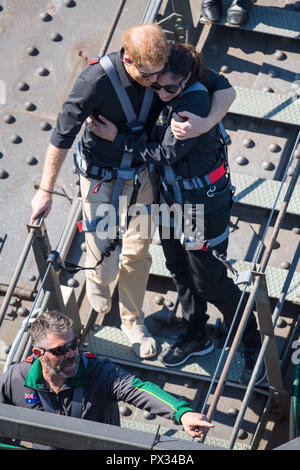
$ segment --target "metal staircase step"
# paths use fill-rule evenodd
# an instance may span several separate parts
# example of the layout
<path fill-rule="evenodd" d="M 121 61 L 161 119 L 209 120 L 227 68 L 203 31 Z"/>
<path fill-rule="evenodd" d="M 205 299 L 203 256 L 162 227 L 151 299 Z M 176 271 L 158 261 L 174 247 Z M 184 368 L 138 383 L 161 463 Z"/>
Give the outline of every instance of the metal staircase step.
<path fill-rule="evenodd" d="M 259 178 L 249 175 L 231 172 L 232 184 L 236 187 L 235 200 L 238 204 L 239 203 L 271 210 L 279 190 L 281 183 L 282 182 L 269 179 Z M 297 215 L 299 215 L 300 201 L 300 185 L 296 185 L 287 209 L 287 213 Z M 277 204 L 276 209 L 279 210 L 287 190 L 288 184 L 284 182 Z"/>
<path fill-rule="evenodd" d="M 133 366 L 139 366 L 153 369 L 158 371 L 161 370 L 165 371 L 186 377 L 191 376 L 201 376 L 207 379 L 211 378 L 214 373 L 221 353 L 221 349 L 216 349 L 212 352 L 204 356 L 192 357 L 183 365 L 171 368 L 167 368 L 161 363 L 157 357 L 152 359 L 140 359 L 134 352 L 125 334 L 119 328 L 106 326 L 102 326 L 96 331 L 91 331 L 87 334 L 86 339 L 89 350 L 102 357 L 107 357 L 116 362 Z M 228 380 L 234 382 L 240 382 L 240 379 L 244 365 L 244 359 L 238 350 L 234 357 L 228 376 Z M 171 342 L 164 338 L 156 337 L 158 352 L 158 356 Z M 224 363 L 219 368 L 221 374 L 222 368 L 226 360 L 226 353 L 223 358 Z"/>
<path fill-rule="evenodd" d="M 292 9 L 253 5 L 251 9 L 249 20 L 243 25 L 238 28 L 240 29 L 249 30 L 261 33 L 270 34 L 283 37 L 295 39 L 300 39 L 299 29 L 300 19 L 300 13 Z M 232 0 L 223 0 L 223 13 L 220 25 L 232 27 L 226 23 L 227 10 Z M 203 23 L 207 22 L 202 15 L 199 20 Z"/>
<path fill-rule="evenodd" d="M 288 272 L 287 270 L 273 267 L 266 267 L 266 277 L 269 296 L 272 298 L 278 299 L 281 293 L 281 290 L 284 284 Z M 165 259 L 162 247 L 159 245 L 154 245 L 152 244 L 149 251 L 152 257 L 152 266 L 151 264 L 150 274 L 166 277 L 170 277 L 170 273 L 165 266 Z M 291 282 L 289 290 L 285 300 L 299 304 L 300 298 L 300 272 L 295 272 L 295 273 Z M 241 260 L 235 260 L 229 259 L 230 262 L 237 271 L 241 272 L 253 269 L 253 263 Z M 233 276 L 228 270 L 228 274 L 231 278 Z M 247 289 L 250 290 L 251 286 Z"/>
<path fill-rule="evenodd" d="M 148 432 L 154 435 L 156 434 L 158 425 L 153 424 L 145 423 L 128 419 L 121 418 L 121 427 L 128 429 L 132 429 L 137 431 Z M 170 437 L 174 439 L 187 440 L 193 440 L 183 431 L 171 429 L 166 427 L 160 426 L 159 431 L 160 435 Z M 211 436 L 208 434 L 205 440 L 205 445 L 216 447 L 224 448 L 224 449 L 228 448 L 229 441 L 216 437 Z M 234 446 L 234 450 L 250 450 L 248 445 L 236 442 Z"/>
<path fill-rule="evenodd" d="M 300 107 L 299 100 L 295 100 L 295 96 L 290 96 L 267 92 L 254 89 L 246 88 L 235 86 L 236 98 L 229 110 L 230 113 L 236 114 L 274 121 L 299 126 L 300 124 Z"/>

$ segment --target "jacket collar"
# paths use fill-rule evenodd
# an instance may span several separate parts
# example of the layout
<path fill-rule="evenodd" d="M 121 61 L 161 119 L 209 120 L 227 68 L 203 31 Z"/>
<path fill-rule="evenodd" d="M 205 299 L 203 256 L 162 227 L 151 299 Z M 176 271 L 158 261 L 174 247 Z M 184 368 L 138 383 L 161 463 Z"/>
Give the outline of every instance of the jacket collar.
<path fill-rule="evenodd" d="M 24 385 L 28 387 L 33 389 L 40 390 L 45 382 L 42 372 L 42 368 L 40 362 L 40 361 L 37 357 L 33 362 L 27 375 Z M 86 383 L 86 372 L 83 360 L 81 356 L 79 358 L 79 363 L 77 372 L 75 376 L 66 380 L 65 386 L 66 385 L 70 387 L 73 388 Z"/>

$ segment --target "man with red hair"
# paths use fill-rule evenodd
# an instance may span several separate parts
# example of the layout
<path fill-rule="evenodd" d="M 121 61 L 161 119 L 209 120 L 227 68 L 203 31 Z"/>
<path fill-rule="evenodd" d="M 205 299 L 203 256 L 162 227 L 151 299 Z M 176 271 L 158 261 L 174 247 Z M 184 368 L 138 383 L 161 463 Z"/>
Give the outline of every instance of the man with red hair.
<path fill-rule="evenodd" d="M 122 167 L 123 155 L 113 144 L 94 135 L 89 126 L 85 125 L 77 161 L 77 169 L 80 174 L 81 193 L 83 206 L 86 248 L 86 271 L 86 290 L 89 303 L 98 314 L 98 323 L 102 322 L 105 314 L 111 310 L 111 300 L 110 283 L 118 277 L 119 306 L 121 319 L 121 328 L 126 335 L 136 354 L 142 358 L 149 358 L 156 355 L 156 343 L 144 323 L 142 308 L 151 262 L 151 258 L 148 252 L 151 235 L 144 237 L 135 230 L 137 226 L 150 228 L 150 214 L 133 215 L 122 236 L 122 250 L 121 255 L 117 241 L 114 246 L 115 250 L 110 251 L 111 239 L 95 228 L 95 222 L 99 220 L 99 210 L 114 199 L 119 199 L 122 195 L 130 201 L 135 194 L 135 204 L 150 205 L 153 201 L 153 193 L 148 168 L 133 158 L 127 171 L 135 174 L 124 181 L 117 197 L 115 189 L 120 180 L 118 170 Z M 88 116 L 96 118 L 101 114 L 121 128 L 127 128 L 128 122 L 123 106 L 102 60 L 95 57 L 77 79 L 69 96 L 64 104 L 60 113 L 47 150 L 43 173 L 39 189 L 32 201 L 32 213 L 31 222 L 41 214 L 48 215 L 52 205 L 52 195 L 57 177 L 68 151 L 71 147 L 78 132 Z M 143 108 L 146 92 L 157 79 L 158 74 L 164 69 L 168 54 L 168 43 L 164 32 L 157 24 L 141 24 L 130 28 L 124 33 L 122 49 L 107 56 L 112 67 L 116 73 L 122 90 L 126 92 L 132 107 L 137 116 Z M 210 113 L 205 119 L 190 113 L 184 113 L 188 121 L 181 123 L 174 123 L 173 132 L 178 139 L 190 138 L 205 132 L 216 124 L 226 113 L 235 97 L 235 92 L 224 77 L 215 74 L 213 80 L 206 84 L 212 95 L 212 105 Z M 143 127 L 150 131 L 163 105 L 156 93 L 153 98 Z M 104 262 L 98 264 L 102 257 Z"/>

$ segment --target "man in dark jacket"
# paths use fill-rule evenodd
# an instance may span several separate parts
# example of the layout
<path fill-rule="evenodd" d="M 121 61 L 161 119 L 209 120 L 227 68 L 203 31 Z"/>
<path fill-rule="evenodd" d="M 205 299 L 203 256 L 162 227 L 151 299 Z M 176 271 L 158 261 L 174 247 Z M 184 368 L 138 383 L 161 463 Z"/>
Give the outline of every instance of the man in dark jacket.
<path fill-rule="evenodd" d="M 42 314 L 33 322 L 30 329 L 33 345 L 32 350 L 33 354 L 21 363 L 13 364 L 0 378 L 0 403 L 8 404 L 109 424 L 120 425 L 118 401 L 122 401 L 166 418 L 172 419 L 178 424 L 182 424 L 187 434 L 192 437 L 200 436 L 213 425 L 208 423 L 204 415 L 195 412 L 187 402 L 175 398 L 151 382 L 144 382 L 127 372 L 112 364 L 109 360 L 99 359 L 92 353 L 79 354 L 77 337 L 73 334 L 72 321 L 68 316 L 55 311 L 50 311 Z M 36 449 L 46 447 L 35 444 Z"/>

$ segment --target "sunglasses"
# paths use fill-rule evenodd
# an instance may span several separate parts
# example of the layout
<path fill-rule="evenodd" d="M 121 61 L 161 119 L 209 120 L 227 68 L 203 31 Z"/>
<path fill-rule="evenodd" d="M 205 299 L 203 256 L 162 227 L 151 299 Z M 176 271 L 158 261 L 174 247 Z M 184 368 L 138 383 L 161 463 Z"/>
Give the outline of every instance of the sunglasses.
<path fill-rule="evenodd" d="M 151 85 L 151 86 L 153 89 L 157 91 L 163 89 L 168 93 L 173 94 L 177 92 L 180 87 L 181 89 L 183 81 L 180 83 L 176 85 L 161 85 L 157 82 L 156 82 Z"/>
<path fill-rule="evenodd" d="M 166 66 L 165 66 L 160 70 L 156 72 L 148 73 L 141 71 L 137 65 L 130 59 L 126 57 L 125 59 L 121 59 L 123 63 L 127 64 L 128 65 L 134 65 L 137 70 L 141 76 L 141 77 L 146 78 L 156 75 L 160 74 L 166 71 Z"/>
<path fill-rule="evenodd" d="M 62 356 L 67 354 L 70 349 L 74 351 L 77 348 L 78 344 L 78 339 L 76 335 L 71 341 L 60 346 L 53 348 L 48 349 L 40 348 L 44 350 L 44 352 L 49 352 L 55 356 L 57 357 Z"/>

